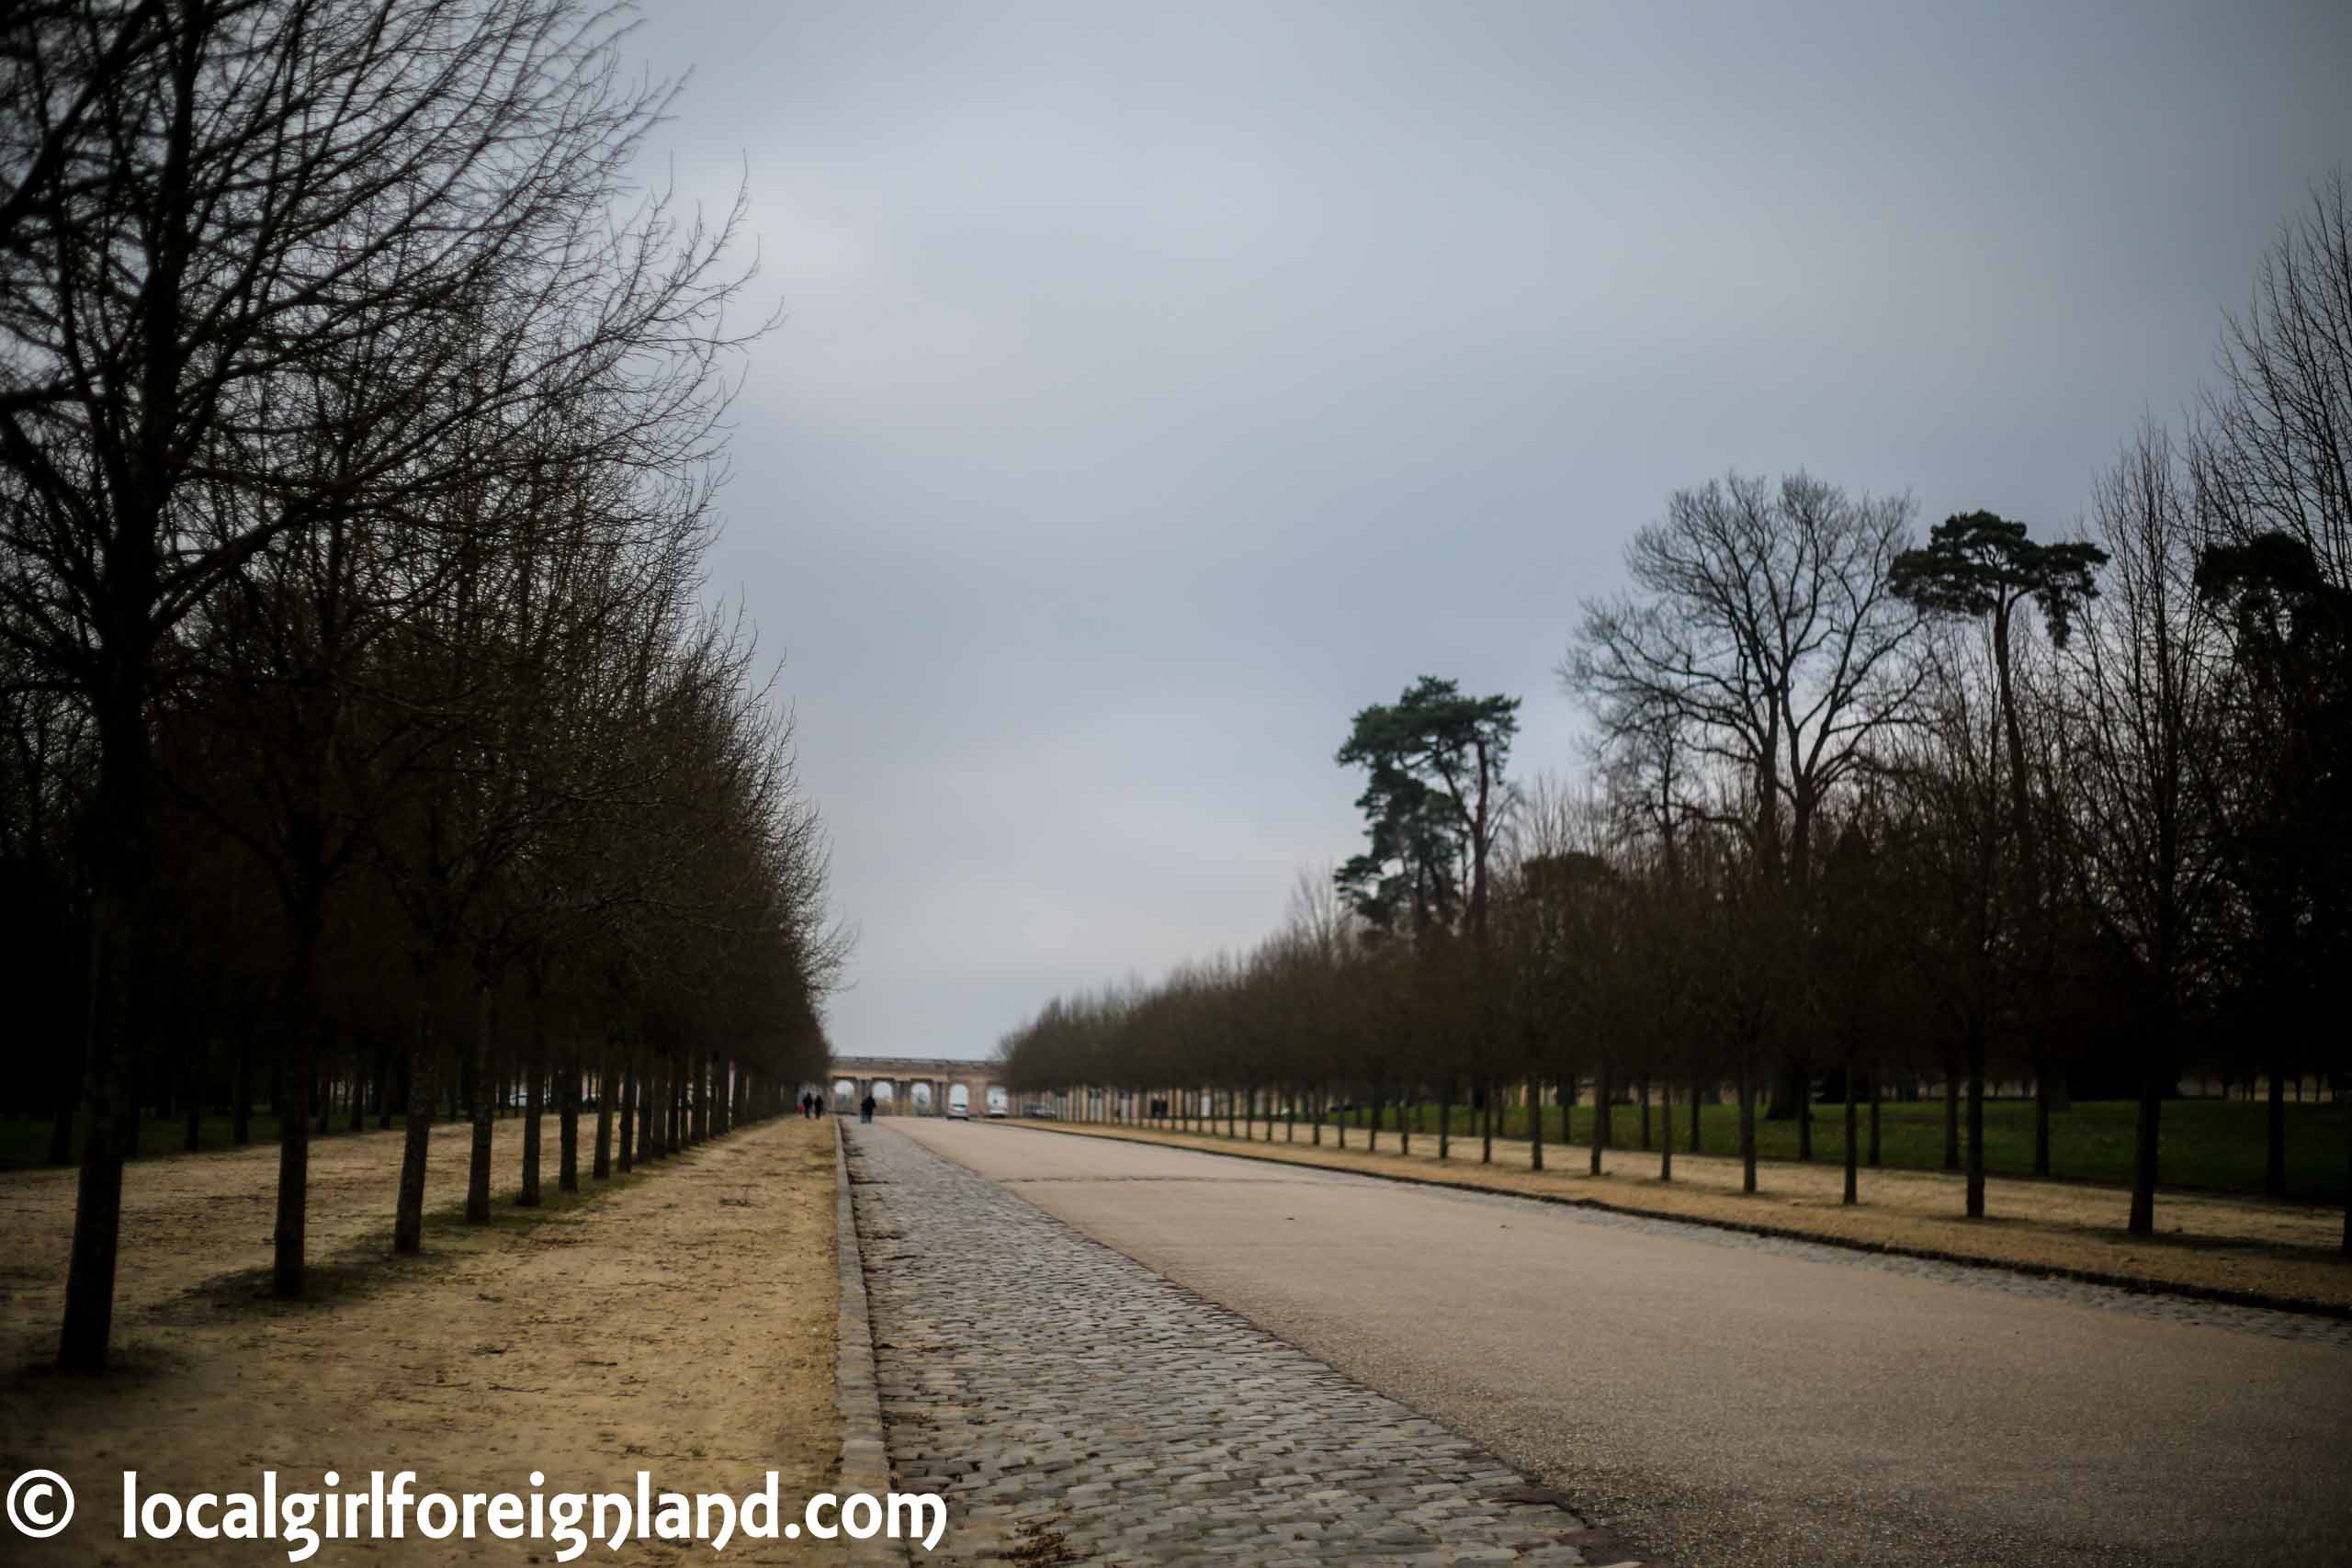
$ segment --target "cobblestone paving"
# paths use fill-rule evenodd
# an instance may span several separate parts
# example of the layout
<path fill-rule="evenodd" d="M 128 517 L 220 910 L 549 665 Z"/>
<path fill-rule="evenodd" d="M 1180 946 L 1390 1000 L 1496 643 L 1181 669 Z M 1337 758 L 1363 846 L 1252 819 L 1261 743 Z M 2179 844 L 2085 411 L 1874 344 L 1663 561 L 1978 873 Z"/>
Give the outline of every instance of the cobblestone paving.
<path fill-rule="evenodd" d="M 850 1172 L 866 1270 L 883 1413 L 897 1487 L 946 1495 L 949 1528 L 933 1561 L 1125 1564 L 1615 1563 L 1627 1556 L 1564 1504 L 1484 1450 L 1070 1228 L 1011 1192 L 882 1127 L 852 1133 Z"/>

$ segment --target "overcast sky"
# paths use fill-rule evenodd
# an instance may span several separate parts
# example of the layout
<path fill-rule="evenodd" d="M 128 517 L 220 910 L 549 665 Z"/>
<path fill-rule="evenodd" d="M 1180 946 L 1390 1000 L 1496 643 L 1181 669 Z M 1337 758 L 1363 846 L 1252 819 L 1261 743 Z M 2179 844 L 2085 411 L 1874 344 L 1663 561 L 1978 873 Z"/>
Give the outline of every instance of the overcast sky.
<path fill-rule="evenodd" d="M 2315 179 L 2352 157 L 2352 6 L 1900 5 L 910 5 L 654 0 L 635 48 L 649 70 L 694 75 L 652 153 L 706 198 L 747 184 L 766 299 L 786 317 L 749 362 L 712 589 L 748 603 L 797 712 L 803 774 L 831 826 L 835 903 L 861 931 L 849 989 L 828 1010 L 836 1050 L 977 1056 L 1050 995 L 1252 942 L 1280 920 L 1295 874 L 1356 848 L 1355 780 L 1331 762 L 1352 713 L 1430 672 L 1526 699 L 1516 773 L 1577 770 L 1581 718 L 1555 677 L 1579 598 L 1616 585 L 1623 542 L 1674 490 L 1736 468 L 1915 494 L 1923 523 L 1980 506 L 2060 530 L 2137 419 L 2177 413 L 2210 373 L 2220 312 L 2245 299 L 2259 250 Z"/>

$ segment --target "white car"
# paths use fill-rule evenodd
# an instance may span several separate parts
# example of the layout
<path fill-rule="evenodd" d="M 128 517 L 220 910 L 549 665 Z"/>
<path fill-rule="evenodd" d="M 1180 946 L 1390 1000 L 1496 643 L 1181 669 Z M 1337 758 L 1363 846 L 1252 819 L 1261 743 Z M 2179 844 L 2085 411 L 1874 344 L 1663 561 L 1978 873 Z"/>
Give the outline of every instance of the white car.
<path fill-rule="evenodd" d="M 945 1111 L 945 1118 L 955 1120 L 968 1120 L 968 1108 L 966 1102 L 955 1100 L 948 1104 Z"/>

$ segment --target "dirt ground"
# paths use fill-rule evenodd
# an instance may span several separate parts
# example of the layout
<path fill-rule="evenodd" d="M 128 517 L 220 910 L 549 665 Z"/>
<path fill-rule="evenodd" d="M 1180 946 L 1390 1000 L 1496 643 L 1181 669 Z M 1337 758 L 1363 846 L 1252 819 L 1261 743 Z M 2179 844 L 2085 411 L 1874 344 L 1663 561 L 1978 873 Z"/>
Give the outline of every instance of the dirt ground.
<path fill-rule="evenodd" d="M 395 1260 L 388 1248 L 401 1134 L 341 1134 L 313 1146 L 310 1255 L 320 1266 L 316 1301 L 280 1304 L 266 1296 L 277 1154 L 269 1148 L 142 1161 L 128 1168 L 113 1368 L 96 1379 L 51 1371 L 74 1201 L 70 1170 L 0 1175 L 0 1478 L 38 1467 L 61 1472 L 78 1494 L 74 1523 L 59 1538 L 0 1550 L 8 1562 L 257 1562 L 255 1542 L 131 1543 L 121 1540 L 120 1471 L 138 1470 L 142 1492 L 259 1491 L 263 1469 L 279 1471 L 281 1491 L 317 1489 L 327 1468 L 364 1491 L 368 1471 L 415 1469 L 418 1490 L 529 1493 L 532 1470 L 544 1472 L 547 1490 L 632 1490 L 641 1467 L 660 1490 L 746 1492 L 776 1469 L 786 1518 L 829 1481 L 839 1455 L 833 1372 L 836 1291 L 833 1128 L 789 1117 L 745 1129 L 567 1202 L 554 1202 L 555 1123 L 544 1133 L 549 1206 L 535 1213 L 512 1207 L 522 1148 L 520 1119 L 497 1124 L 497 1222 L 484 1228 L 461 1224 L 468 1129 L 438 1128 L 430 1152 L 425 1255 Z M 326 1545 L 314 1562 L 362 1551 L 375 1562 L 553 1562 L 548 1542 L 418 1539 Z M 737 1539 L 728 1561 L 805 1560 L 808 1549 Z M 668 1562 L 708 1548 L 649 1541 L 630 1546 L 632 1561 Z"/>
<path fill-rule="evenodd" d="M 1252 1124 L 1256 1142 L 1122 1126 L 1060 1123 L 1063 1132 L 1138 1137 L 1204 1149 L 1601 1203 L 1646 1213 L 1773 1227 L 1832 1239 L 1928 1250 L 1963 1258 L 2094 1271 L 2153 1284 L 2243 1292 L 2334 1308 L 2352 1308 L 2352 1263 L 2340 1253 L 2343 1219 L 2340 1210 L 2223 1197 L 2157 1195 L 2155 1237 L 2128 1235 L 2129 1193 L 2123 1190 L 2069 1183 L 1989 1179 L 1984 1221 L 1962 1218 L 1962 1179 L 1938 1172 L 1861 1170 L 1857 1207 L 1843 1208 L 1841 1166 L 1766 1162 L 1758 1167 L 1759 1193 L 1745 1196 L 1737 1160 L 1675 1153 L 1671 1184 L 1658 1181 L 1657 1152 L 1610 1150 L 1600 1179 L 1589 1175 L 1587 1147 L 1545 1145 L 1546 1170 L 1533 1172 L 1527 1142 L 1496 1140 L 1494 1164 L 1481 1165 L 1476 1137 L 1455 1137 L 1450 1161 L 1438 1162 L 1435 1134 L 1416 1134 L 1409 1157 L 1399 1157 L 1396 1134 L 1385 1133 L 1377 1155 L 1365 1151 L 1361 1129 L 1350 1128 L 1348 1150 L 1340 1151 L 1327 1124 L 1322 1147 L 1311 1146 L 1306 1124 L 1286 1143 L 1283 1125 Z"/>

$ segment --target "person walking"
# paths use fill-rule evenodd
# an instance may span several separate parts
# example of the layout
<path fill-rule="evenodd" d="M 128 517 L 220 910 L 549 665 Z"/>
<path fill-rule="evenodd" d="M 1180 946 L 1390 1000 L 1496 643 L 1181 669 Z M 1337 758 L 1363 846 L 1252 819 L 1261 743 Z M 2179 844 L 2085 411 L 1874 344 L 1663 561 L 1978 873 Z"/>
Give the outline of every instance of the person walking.
<path fill-rule="evenodd" d="M 863 1100 L 860 1107 L 861 1122 L 869 1123 L 873 1121 L 876 1107 L 876 1100 L 870 1091 Z"/>

